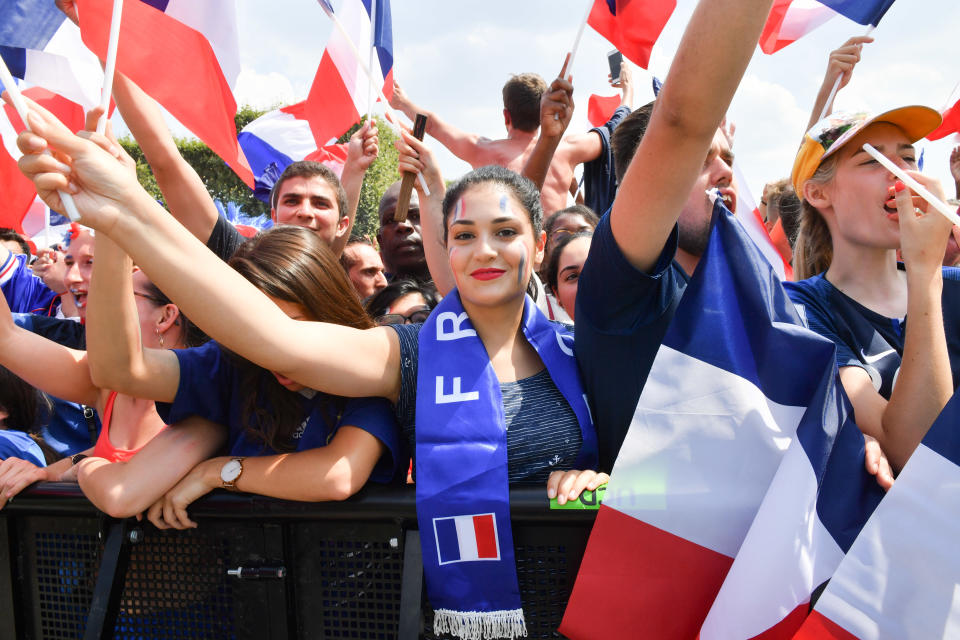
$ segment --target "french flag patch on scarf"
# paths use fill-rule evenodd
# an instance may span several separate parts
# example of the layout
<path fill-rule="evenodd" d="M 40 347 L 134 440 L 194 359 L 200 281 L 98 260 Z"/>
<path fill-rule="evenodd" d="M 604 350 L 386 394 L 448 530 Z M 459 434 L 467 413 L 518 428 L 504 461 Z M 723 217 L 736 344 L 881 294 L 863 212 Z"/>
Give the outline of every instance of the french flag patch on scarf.
<path fill-rule="evenodd" d="M 440 565 L 458 562 L 500 560 L 499 538 L 497 534 L 496 517 L 494 513 L 438 518 L 433 519 L 437 547 L 438 559 Z"/>

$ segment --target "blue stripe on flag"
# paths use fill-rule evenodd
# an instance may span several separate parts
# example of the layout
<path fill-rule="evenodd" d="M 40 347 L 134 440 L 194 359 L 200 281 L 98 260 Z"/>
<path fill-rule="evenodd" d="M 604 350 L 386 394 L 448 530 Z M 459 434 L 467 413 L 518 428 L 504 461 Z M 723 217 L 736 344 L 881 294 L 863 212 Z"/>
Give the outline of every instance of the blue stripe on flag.
<path fill-rule="evenodd" d="M 0 46 L 0 55 L 3 59 L 11 73 L 15 78 L 23 79 L 26 69 L 26 60 L 25 49 L 17 47 Z"/>
<path fill-rule="evenodd" d="M 141 2 L 145 3 L 165 13 L 169 0 L 141 0 Z"/>
<path fill-rule="evenodd" d="M 804 329 L 795 308 L 769 264 L 740 224 L 734 223 L 732 214 L 718 201 L 714 209 L 714 225 L 719 225 L 720 232 L 711 234 L 707 250 L 696 271 L 705 270 L 704 277 L 692 280 L 684 296 L 684 300 L 693 293 L 702 306 L 699 313 L 676 314 L 662 344 L 746 379 L 762 390 L 768 398 L 782 405 L 804 406 L 820 382 L 818 377 L 809 375 L 809 362 L 824 362 L 833 356 L 834 345 L 830 341 Z M 757 308 L 769 311 L 769 317 L 780 331 L 757 331 L 754 321 Z M 715 323 L 716 331 L 702 331 L 703 318 Z M 717 223 L 720 216 L 724 216 L 724 224 Z M 757 283 L 747 287 L 742 283 Z"/>
<path fill-rule="evenodd" d="M 241 132 L 238 136 L 238 141 L 247 159 L 251 169 L 255 177 L 261 176 L 267 167 L 274 163 L 280 172 L 292 163 L 293 159 L 276 149 L 259 137 L 249 132 Z"/>
<path fill-rule="evenodd" d="M 818 0 L 824 5 L 856 22 L 865 25 L 871 24 L 876 26 L 895 0 Z"/>
<path fill-rule="evenodd" d="M 58 10 L 52 0 L 9 0 L 0 4 L 0 44 L 11 47 L 18 47 L 30 49 L 43 50 L 59 27 L 68 18 Z"/>
<path fill-rule="evenodd" d="M 376 23 L 374 27 L 374 42 L 377 49 L 377 55 L 382 72 L 385 78 L 393 67 L 392 18 L 390 0 L 361 0 L 369 18 L 372 14 L 371 11 L 372 3 L 376 2 Z"/>
<path fill-rule="evenodd" d="M 924 445 L 948 459 L 960 467 L 960 430 L 956 429 L 960 421 L 960 392 L 956 392 L 948 403 L 922 441 Z"/>
<path fill-rule="evenodd" d="M 433 520 L 436 532 L 436 537 L 439 554 L 439 562 L 443 563 L 460 560 L 460 554 L 458 537 L 454 518 L 442 518 Z"/>

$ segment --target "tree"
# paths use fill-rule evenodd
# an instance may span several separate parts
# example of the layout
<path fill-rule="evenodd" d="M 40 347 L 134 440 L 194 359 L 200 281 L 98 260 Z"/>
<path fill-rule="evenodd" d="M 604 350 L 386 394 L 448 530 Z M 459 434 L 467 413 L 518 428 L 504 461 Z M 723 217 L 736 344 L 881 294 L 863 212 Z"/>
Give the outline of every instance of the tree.
<path fill-rule="evenodd" d="M 212 197 L 224 203 L 234 202 L 249 216 L 269 216 L 269 206 L 254 197 L 252 190 L 228 167 L 224 161 L 199 140 L 190 138 L 174 138 L 176 145 L 180 153 L 198 174 Z M 142 186 L 156 199 L 162 199 L 158 186 L 138 144 L 131 136 L 124 136 L 119 141 L 121 145 L 133 158 L 137 164 L 137 176 Z M 248 106 L 242 106 L 235 115 L 235 124 L 238 132 L 250 122 L 265 113 Z"/>
<path fill-rule="evenodd" d="M 379 140 L 379 156 L 367 171 L 363 184 L 353 234 L 374 236 L 379 228 L 379 220 L 378 211 L 380 199 L 387 188 L 401 177 L 398 171 L 398 152 L 395 145 L 397 137 L 390 125 L 383 117 L 376 116 Z M 347 142 L 352 134 L 362 126 L 362 121 L 352 127 L 337 140 L 341 143 Z"/>

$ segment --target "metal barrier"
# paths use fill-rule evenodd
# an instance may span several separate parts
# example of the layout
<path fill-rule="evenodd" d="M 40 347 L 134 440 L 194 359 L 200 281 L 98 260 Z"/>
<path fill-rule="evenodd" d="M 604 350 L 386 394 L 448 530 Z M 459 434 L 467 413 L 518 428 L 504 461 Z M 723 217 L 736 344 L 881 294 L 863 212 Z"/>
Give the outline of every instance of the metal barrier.
<path fill-rule="evenodd" d="M 189 531 L 159 531 L 147 522 L 110 520 L 93 507 L 74 484 L 41 484 L 21 494 L 0 513 L 0 612 L 0 639 L 98 638 L 337 639 L 432 638 L 432 614 L 425 593 L 413 487 L 371 487 L 342 503 L 302 503 L 217 491 L 196 502 L 189 510 L 199 527 Z M 530 638 L 561 637 L 556 631 L 572 587 L 596 512 L 588 510 L 549 511 L 543 486 L 511 488 L 511 514 L 519 583 Z"/>

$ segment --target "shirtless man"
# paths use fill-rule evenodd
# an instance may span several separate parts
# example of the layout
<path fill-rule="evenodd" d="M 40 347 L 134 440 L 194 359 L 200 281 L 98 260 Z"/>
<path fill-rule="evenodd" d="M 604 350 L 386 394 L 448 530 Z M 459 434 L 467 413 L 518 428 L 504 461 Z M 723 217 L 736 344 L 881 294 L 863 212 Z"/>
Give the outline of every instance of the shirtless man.
<path fill-rule="evenodd" d="M 439 118 L 436 114 L 423 109 L 411 101 L 399 85 L 395 82 L 391 106 L 401 111 L 412 120 L 418 112 L 428 116 L 426 132 L 446 147 L 455 155 L 475 168 L 492 164 L 503 166 L 519 173 L 523 170 L 539 136 L 541 98 L 548 86 L 538 74 L 524 73 L 512 77 L 503 87 L 504 121 L 507 132 L 507 138 L 494 140 L 463 131 Z M 577 165 L 597 158 L 603 149 L 600 137 L 592 132 L 567 136 L 561 141 L 554 154 L 541 189 L 541 197 L 545 216 L 566 207 L 569 193 L 574 182 L 574 170 Z M 623 83 L 624 101 L 628 100 L 628 85 Z"/>

